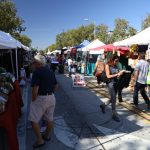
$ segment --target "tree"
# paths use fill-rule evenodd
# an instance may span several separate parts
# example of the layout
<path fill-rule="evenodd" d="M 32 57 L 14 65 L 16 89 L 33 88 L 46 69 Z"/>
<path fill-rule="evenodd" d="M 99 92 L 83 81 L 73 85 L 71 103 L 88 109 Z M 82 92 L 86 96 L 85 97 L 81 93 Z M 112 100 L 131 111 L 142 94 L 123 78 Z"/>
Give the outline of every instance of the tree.
<path fill-rule="evenodd" d="M 135 35 L 137 32 L 138 31 L 134 28 L 132 27 L 129 27 L 128 30 L 128 35 L 129 37 Z"/>
<path fill-rule="evenodd" d="M 106 25 L 102 24 L 100 26 L 99 24 L 96 28 L 96 35 L 99 40 L 107 44 L 109 43 L 108 38 L 108 27 Z"/>
<path fill-rule="evenodd" d="M 13 33 L 12 35 L 15 39 L 19 41 L 24 45 L 30 47 L 32 42 L 32 40 L 26 35 L 22 35 L 18 33 Z"/>
<path fill-rule="evenodd" d="M 111 37 L 111 41 L 113 44 L 113 42 L 122 40 L 135 34 L 136 34 L 136 29 L 132 28 L 134 27 L 129 26 L 129 22 L 124 19 L 117 18 L 116 20 L 115 18 L 115 27 Z"/>
<path fill-rule="evenodd" d="M 56 50 L 57 49 L 57 45 L 55 44 L 53 44 L 49 46 L 46 50 L 46 52 L 50 52 Z"/>
<path fill-rule="evenodd" d="M 142 30 L 148 27 L 150 27 L 150 14 L 147 14 L 146 18 L 142 21 Z"/>
<path fill-rule="evenodd" d="M 5 0 L 1 1 L 0 2 L 0 30 L 7 32 L 11 34 L 15 32 L 17 32 L 22 33 L 20 32 L 25 30 L 25 28 L 21 25 L 25 22 L 18 16 L 17 15 L 17 10 L 14 3 L 8 0 L 3 1 Z"/>
<path fill-rule="evenodd" d="M 19 41 L 26 46 L 30 47 L 32 42 L 32 40 L 26 35 L 20 35 L 20 37 Z"/>

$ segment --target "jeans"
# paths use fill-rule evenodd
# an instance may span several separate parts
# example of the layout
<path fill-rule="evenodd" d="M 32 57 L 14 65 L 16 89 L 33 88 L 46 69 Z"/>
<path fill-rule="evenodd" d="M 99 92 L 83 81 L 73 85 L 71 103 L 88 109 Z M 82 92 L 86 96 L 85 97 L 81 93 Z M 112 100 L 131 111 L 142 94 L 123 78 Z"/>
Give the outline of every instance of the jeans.
<path fill-rule="evenodd" d="M 110 102 L 112 106 L 112 110 L 115 110 L 116 108 L 116 101 L 117 87 L 117 83 L 113 81 L 112 81 L 106 85 L 108 85 L 109 95 L 110 93 L 110 99 L 109 104 Z"/>
<path fill-rule="evenodd" d="M 146 84 L 142 84 L 138 82 L 137 81 L 134 87 L 133 101 L 135 105 L 138 105 L 138 94 L 139 90 L 142 96 L 145 101 L 146 104 L 150 104 L 150 102 L 145 90 Z"/>

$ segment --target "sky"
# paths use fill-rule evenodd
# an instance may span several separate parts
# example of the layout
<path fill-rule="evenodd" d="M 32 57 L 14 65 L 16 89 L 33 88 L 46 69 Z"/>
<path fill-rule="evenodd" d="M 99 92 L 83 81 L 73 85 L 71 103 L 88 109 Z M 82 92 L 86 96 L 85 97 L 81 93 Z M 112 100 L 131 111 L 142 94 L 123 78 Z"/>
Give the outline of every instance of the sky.
<path fill-rule="evenodd" d="M 117 18 L 126 19 L 129 23 L 129 25 L 133 27 L 139 31 L 141 30 L 141 23 L 150 12 L 150 0 L 12 0 L 16 5 L 17 11 L 17 15 L 21 17 L 25 22 L 22 26 L 26 27 L 26 31 L 22 33 L 25 34 L 32 39 L 32 47 L 40 49 L 44 49 L 56 42 L 56 35 L 69 30 L 77 28 L 82 25 L 87 25 L 91 23 L 95 22 L 96 25 L 104 24 L 108 26 L 110 31 L 114 29 L 114 20 Z M 85 21 L 85 18 L 88 18 L 88 21 Z"/>

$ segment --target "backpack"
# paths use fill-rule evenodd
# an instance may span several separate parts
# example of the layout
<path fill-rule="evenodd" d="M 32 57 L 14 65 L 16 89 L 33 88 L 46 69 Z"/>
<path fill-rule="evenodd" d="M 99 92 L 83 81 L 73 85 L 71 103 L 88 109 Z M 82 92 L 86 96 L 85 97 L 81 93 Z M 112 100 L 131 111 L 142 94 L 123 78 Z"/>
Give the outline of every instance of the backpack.
<path fill-rule="evenodd" d="M 109 79 L 107 78 L 105 70 L 103 72 L 102 70 L 101 77 L 101 82 L 108 83 Z"/>

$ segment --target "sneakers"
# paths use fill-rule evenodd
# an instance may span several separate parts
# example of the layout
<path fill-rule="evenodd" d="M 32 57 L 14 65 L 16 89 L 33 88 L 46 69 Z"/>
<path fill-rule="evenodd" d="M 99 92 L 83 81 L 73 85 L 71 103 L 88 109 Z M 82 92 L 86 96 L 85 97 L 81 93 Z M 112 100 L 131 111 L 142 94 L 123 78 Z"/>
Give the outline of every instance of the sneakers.
<path fill-rule="evenodd" d="M 117 122 L 120 122 L 120 120 L 117 114 L 113 114 L 112 117 L 113 120 Z"/>
<path fill-rule="evenodd" d="M 100 106 L 102 113 L 105 113 L 105 104 L 101 104 Z"/>

